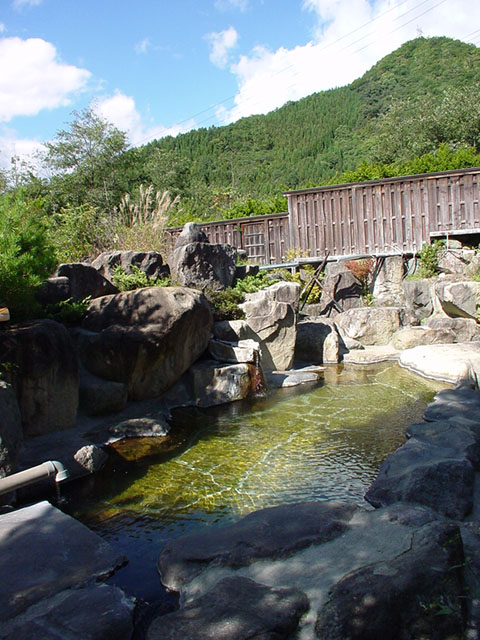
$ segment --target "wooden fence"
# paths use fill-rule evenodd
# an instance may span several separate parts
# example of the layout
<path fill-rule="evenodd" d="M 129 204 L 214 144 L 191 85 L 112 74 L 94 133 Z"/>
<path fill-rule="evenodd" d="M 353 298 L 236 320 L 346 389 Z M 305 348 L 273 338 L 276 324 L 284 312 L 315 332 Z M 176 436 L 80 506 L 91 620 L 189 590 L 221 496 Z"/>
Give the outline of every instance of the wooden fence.
<path fill-rule="evenodd" d="M 480 167 L 342 185 L 328 186 L 287 192 L 289 213 L 207 223 L 201 225 L 211 242 L 229 243 L 246 251 L 251 263 L 277 264 L 285 260 L 289 249 L 309 258 L 322 258 L 328 250 L 331 257 L 373 255 L 412 254 L 418 252 L 424 243 L 435 237 L 480 234 L 480 213 L 479 209 Z M 182 229 L 169 229 L 173 239 Z"/>

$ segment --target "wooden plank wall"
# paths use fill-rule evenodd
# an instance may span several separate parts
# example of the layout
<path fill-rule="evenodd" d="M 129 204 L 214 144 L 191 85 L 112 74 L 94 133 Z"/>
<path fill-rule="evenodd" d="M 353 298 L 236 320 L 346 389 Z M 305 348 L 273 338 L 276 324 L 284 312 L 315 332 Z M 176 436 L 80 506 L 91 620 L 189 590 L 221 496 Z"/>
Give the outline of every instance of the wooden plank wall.
<path fill-rule="evenodd" d="M 475 168 L 345 185 L 330 186 L 288 192 L 289 213 L 260 216 L 200 224 L 210 242 L 230 244 L 247 252 L 250 262 L 261 264 L 278 264 L 286 260 L 288 249 L 297 250 L 303 257 L 323 258 L 328 249 L 330 256 L 342 256 L 414 253 L 420 250 L 424 242 L 439 236 L 480 233 L 480 168 Z M 166 229 L 172 246 L 182 227 Z"/>

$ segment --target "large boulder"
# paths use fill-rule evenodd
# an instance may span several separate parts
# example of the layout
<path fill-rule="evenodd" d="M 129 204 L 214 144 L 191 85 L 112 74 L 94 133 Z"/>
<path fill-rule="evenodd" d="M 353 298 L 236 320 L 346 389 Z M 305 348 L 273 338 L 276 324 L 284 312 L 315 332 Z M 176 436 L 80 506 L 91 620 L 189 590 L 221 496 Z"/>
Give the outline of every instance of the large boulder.
<path fill-rule="evenodd" d="M 470 260 L 465 256 L 468 256 L 469 252 L 465 252 L 461 249 L 448 248 L 450 249 L 442 249 L 438 255 L 438 263 L 437 268 L 440 273 L 466 275 Z"/>
<path fill-rule="evenodd" d="M 480 376 L 480 342 L 470 342 L 468 343 L 422 345 L 403 351 L 399 356 L 398 360 L 400 365 L 426 377 L 454 383 L 467 376 Z"/>
<path fill-rule="evenodd" d="M 390 342 L 394 334 L 401 327 L 401 309 L 397 307 L 387 307 L 383 308 L 367 307 L 356 309 L 351 309 L 340 314 L 335 319 L 339 332 L 344 341 L 350 339 L 358 340 L 362 345 L 384 345 Z"/>
<path fill-rule="evenodd" d="M 80 263 L 66 263 L 59 266 L 56 273 L 56 277 L 67 277 L 69 282 L 69 296 L 75 301 L 81 301 L 88 297 L 92 299 L 119 292 L 117 288 L 91 265 Z"/>
<path fill-rule="evenodd" d="M 326 640 L 387 640 L 426 638 L 438 640 L 463 637 L 465 621 L 462 599 L 464 595 L 460 568 L 464 561 L 462 544 L 458 526 L 452 523 L 434 522 L 413 533 L 410 548 L 400 556 L 368 566 L 362 567 L 344 576 L 329 592 L 327 601 L 320 609 L 315 627 L 317 637 Z"/>
<path fill-rule="evenodd" d="M 249 579 L 238 576 L 225 578 L 207 593 L 185 606 L 182 610 L 155 618 L 148 628 L 145 640 L 248 640 L 254 638 L 265 640 L 280 640 L 290 638 L 296 628 L 301 617 L 309 607 L 308 598 L 301 590 L 293 588 L 272 588 Z"/>
<path fill-rule="evenodd" d="M 250 328 L 253 335 L 249 336 L 260 343 L 262 357 L 261 364 L 266 370 L 288 370 L 293 364 L 296 336 L 296 312 L 298 308 L 298 303 L 300 286 L 296 283 L 284 282 L 279 282 L 255 293 L 247 295 L 246 301 L 240 305 L 246 316 L 245 320 Z"/>
<path fill-rule="evenodd" d="M 196 242 L 183 245 L 174 250 L 169 259 L 169 264 L 172 275 L 181 285 L 201 289 L 220 290 L 232 286 L 235 275 L 236 263 L 236 249 L 229 244 L 213 244 L 202 242 Z"/>
<path fill-rule="evenodd" d="M 185 223 L 183 230 L 177 237 L 175 242 L 174 249 L 177 249 L 183 246 L 193 243 L 207 243 L 209 242 L 208 238 L 206 234 L 197 223 L 193 222 Z"/>
<path fill-rule="evenodd" d="M 320 302 L 320 310 L 319 315 L 331 316 L 335 316 L 339 313 L 346 310 L 363 306 L 362 289 L 362 284 L 348 268 L 341 262 L 334 270 L 333 266 L 326 274 L 322 282 L 322 292 Z"/>
<path fill-rule="evenodd" d="M 80 375 L 79 396 L 80 409 L 85 415 L 92 416 L 96 416 L 118 412 L 126 407 L 128 396 L 128 389 L 126 384 L 122 382 L 118 382 L 101 378 L 90 373 L 81 367 Z"/>
<path fill-rule="evenodd" d="M 132 267 L 136 267 L 150 278 L 160 278 L 168 274 L 169 271 L 168 266 L 163 264 L 163 259 L 160 253 L 153 251 L 144 252 L 134 251 L 116 251 L 112 252 L 105 252 L 101 254 L 92 262 L 92 266 L 107 280 L 112 281 L 114 270 L 119 266 L 127 273 L 132 273 Z"/>
<path fill-rule="evenodd" d="M 100 377 L 127 384 L 129 397 L 134 400 L 160 396 L 199 358 L 208 345 L 212 323 L 212 312 L 206 299 L 200 292 L 180 287 L 150 287 L 93 300 L 82 325 L 90 332 L 81 334 L 78 341 L 79 351 L 83 363 L 87 370 Z"/>
<path fill-rule="evenodd" d="M 455 342 L 461 343 L 466 342 L 476 341 L 480 340 L 480 328 L 475 319 L 467 318 L 457 318 L 443 317 L 435 315 L 428 318 L 424 325 L 425 327 L 437 330 L 445 330 L 453 332 L 455 336 Z"/>
<path fill-rule="evenodd" d="M 79 385 L 79 369 L 74 344 L 67 329 L 63 325 L 51 320 L 42 320 L 20 325 L 12 325 L 0 332 L 0 360 L 9 365 L 6 377 L 14 389 L 20 409 L 25 436 L 32 436 L 69 428 L 75 425 L 77 416 Z"/>
<path fill-rule="evenodd" d="M 10 385 L 4 381 L 0 381 L 0 414 L 2 418 L 0 422 L 0 477 L 4 477 L 17 471 L 18 461 L 18 456 L 23 439 L 23 435 L 20 412 L 16 397 Z"/>
<path fill-rule="evenodd" d="M 454 343 L 456 339 L 454 332 L 448 329 L 440 328 L 436 329 L 424 326 L 415 326 L 413 327 L 406 327 L 398 330 L 393 336 L 391 343 L 394 348 L 400 350 L 409 349 L 419 345 L 442 344 Z"/>
<path fill-rule="evenodd" d="M 297 336 L 295 352 L 295 358 L 301 361 L 319 363 L 338 363 L 340 359 L 339 338 L 337 330 L 334 321 L 328 318 L 300 320 L 297 324 Z"/>
<path fill-rule="evenodd" d="M 460 317 L 477 319 L 478 311 L 480 304 L 480 282 L 473 281 L 453 282 L 446 282 L 438 281 L 435 286 L 435 293 L 444 312 L 451 317 Z"/>
<path fill-rule="evenodd" d="M 434 305 L 432 297 L 432 283 L 429 279 L 413 280 L 404 279 L 403 284 L 403 289 L 405 297 L 407 312 L 415 317 L 419 322 L 430 316 L 434 310 Z"/>
<path fill-rule="evenodd" d="M 200 407 L 208 407 L 228 403 L 245 398 L 250 394 L 251 386 L 250 368 L 247 363 L 230 364 L 224 365 L 214 361 L 202 361 L 193 365 L 188 372 L 194 404 Z"/>
<path fill-rule="evenodd" d="M 373 296 L 378 306 L 403 306 L 405 303 L 405 296 L 402 284 L 404 276 L 404 260 L 402 256 L 390 256 L 381 259 L 380 265 L 376 272 L 373 289 Z"/>

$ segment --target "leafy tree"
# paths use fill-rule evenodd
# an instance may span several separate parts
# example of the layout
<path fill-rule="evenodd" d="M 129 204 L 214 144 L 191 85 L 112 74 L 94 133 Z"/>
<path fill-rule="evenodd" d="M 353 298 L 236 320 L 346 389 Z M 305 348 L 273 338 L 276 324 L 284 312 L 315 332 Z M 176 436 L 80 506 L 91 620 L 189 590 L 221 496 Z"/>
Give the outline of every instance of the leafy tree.
<path fill-rule="evenodd" d="M 107 212 L 117 203 L 123 191 L 122 160 L 127 147 L 126 134 L 109 123 L 96 113 L 91 107 L 80 112 L 73 112 L 74 119 L 69 128 L 58 131 L 56 137 L 53 141 L 46 143 L 47 151 L 44 164 L 55 174 L 50 184 L 54 203 L 58 209 L 59 204 L 89 204 Z"/>
<path fill-rule="evenodd" d="M 26 200 L 19 189 L 16 194 L 8 194 L 0 197 L 0 304 L 9 307 L 13 319 L 18 320 L 33 316 L 38 308 L 34 297 L 35 289 L 52 273 L 56 266 L 55 251 L 48 235 L 42 210 L 43 204 L 41 200 Z"/>

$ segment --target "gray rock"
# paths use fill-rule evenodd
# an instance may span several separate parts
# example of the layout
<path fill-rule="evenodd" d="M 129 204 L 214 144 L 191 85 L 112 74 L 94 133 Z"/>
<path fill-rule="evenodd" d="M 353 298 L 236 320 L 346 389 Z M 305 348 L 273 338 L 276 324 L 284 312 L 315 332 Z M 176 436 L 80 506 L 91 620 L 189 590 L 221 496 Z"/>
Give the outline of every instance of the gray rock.
<path fill-rule="evenodd" d="M 404 260 L 403 256 L 389 256 L 381 259 L 380 267 L 376 272 L 373 288 L 373 296 L 378 306 L 403 306 L 405 303 L 405 296 L 402 284 L 404 276 Z"/>
<path fill-rule="evenodd" d="M 175 382 L 205 350 L 209 342 L 212 323 L 211 308 L 202 293 L 190 289 L 175 287 L 150 287 L 106 297 L 92 301 L 83 325 L 92 333 L 79 335 L 78 347 L 82 361 L 87 370 L 100 377 L 127 384 L 130 399 L 142 399 L 159 396 Z"/>
<path fill-rule="evenodd" d="M 411 437 L 403 446 L 398 449 L 382 463 L 378 476 L 365 494 L 365 499 L 375 507 L 382 507 L 399 501 L 412 502 L 427 506 L 451 518 L 462 520 L 471 511 L 473 504 L 473 496 L 474 468 L 466 453 L 461 447 L 459 449 Z"/>
<path fill-rule="evenodd" d="M 182 610 L 156 618 L 149 627 L 146 636 L 146 640 L 236 640 L 248 640 L 254 638 L 265 640 L 278 640 L 289 638 L 298 626 L 298 621 L 309 606 L 308 599 L 301 590 L 290 588 L 271 588 L 242 577 L 230 577 L 222 580 L 210 591 L 196 600 L 187 604 Z"/>
<path fill-rule="evenodd" d="M 24 434 L 27 437 L 74 427 L 76 422 L 78 403 L 79 375 L 78 363 L 73 342 L 66 328 L 59 323 L 49 320 L 41 320 L 22 325 L 11 325 L 0 332 L 0 362 L 11 364 L 5 378 L 11 383 L 16 395 L 21 414 Z"/>
<path fill-rule="evenodd" d="M 330 591 L 327 602 L 320 609 L 315 627 L 317 638 L 332 640 L 388 640 L 422 638 L 429 638 L 437 640 L 463 636 L 465 621 L 462 604 L 463 590 L 460 567 L 463 562 L 463 548 L 458 527 L 452 523 L 434 522 L 413 533 L 411 548 L 399 557 L 355 570 L 340 580 Z"/>
<path fill-rule="evenodd" d="M 466 588 L 467 626 L 464 638 L 480 638 L 480 528 L 478 521 L 463 523 L 461 527 L 461 533 L 465 559 L 463 575 Z"/>
<path fill-rule="evenodd" d="M 207 236 L 198 224 L 193 222 L 185 223 L 183 230 L 178 236 L 175 243 L 175 249 L 179 248 L 192 243 L 208 243 L 209 241 Z"/>
<path fill-rule="evenodd" d="M 246 300 L 240 307 L 244 310 L 246 317 L 246 322 L 250 328 L 252 338 L 260 343 L 262 357 L 261 362 L 264 369 L 273 370 L 288 370 L 293 364 L 296 339 L 296 310 L 298 309 L 299 287 L 298 283 L 280 282 L 253 294 L 249 294 Z"/>
<path fill-rule="evenodd" d="M 103 467 L 108 460 L 108 456 L 103 449 L 93 444 L 82 446 L 74 455 L 75 461 L 89 473 L 95 473 Z"/>
<path fill-rule="evenodd" d="M 418 346 L 401 352 L 398 360 L 400 365 L 410 370 L 430 378 L 454 383 L 467 376 L 480 375 L 480 342 Z"/>
<path fill-rule="evenodd" d="M 227 403 L 242 399 L 248 396 L 251 390 L 250 365 L 245 363 L 225 365 L 212 361 L 201 361 L 190 367 L 188 374 L 195 406 L 208 407 Z"/>
<path fill-rule="evenodd" d="M 320 301 L 321 315 L 332 316 L 336 316 L 339 312 L 363 306 L 362 290 L 362 286 L 360 282 L 345 265 L 342 271 L 340 265 L 335 273 L 327 273 L 322 282 L 322 292 Z"/>
<path fill-rule="evenodd" d="M 216 339 L 231 342 L 235 342 L 242 340 L 254 339 L 255 334 L 248 324 L 245 320 L 233 320 L 231 321 L 223 321 L 215 322 L 212 329 L 213 337 Z"/>
<path fill-rule="evenodd" d="M 109 575 L 126 561 L 110 545 L 82 524 L 45 502 L 43 502 L 3 515 L 0 519 L 0 543 L 3 551 L 0 557 L 0 575 L 8 576 L 8 580 L 0 580 L 0 628 L 2 629 L 16 617 L 26 612 L 35 604 L 39 610 L 42 602 L 68 589 L 76 588 L 92 580 L 104 578 Z"/>
<path fill-rule="evenodd" d="M 426 409 L 423 416 L 424 420 L 430 421 L 447 420 L 451 418 L 462 417 L 476 419 L 480 419 L 480 392 L 474 389 L 465 387 L 443 390 L 435 395 L 434 402 L 429 404 Z"/>
<path fill-rule="evenodd" d="M 81 263 L 66 263 L 60 265 L 57 270 L 56 276 L 67 277 L 69 280 L 69 296 L 75 301 L 80 301 L 88 297 L 93 299 L 118 292 L 117 288 L 97 271 L 93 266 Z"/>
<path fill-rule="evenodd" d="M 127 273 L 132 273 L 132 267 L 136 267 L 150 278 L 159 278 L 163 277 L 169 273 L 168 266 L 164 265 L 162 255 L 155 251 L 142 252 L 134 251 L 116 251 L 112 252 L 105 252 L 101 254 L 92 262 L 92 266 L 104 277 L 111 282 L 113 277 L 114 270 L 119 266 Z"/>
<path fill-rule="evenodd" d="M 233 342 L 229 342 L 216 339 L 211 339 L 208 346 L 208 351 L 211 357 L 219 362 L 242 363 L 258 363 L 260 358 L 260 347 L 259 343 L 253 340 L 241 340 Z"/>
<path fill-rule="evenodd" d="M 351 309 L 336 316 L 335 321 L 341 337 L 357 340 L 364 345 L 385 345 L 390 342 L 395 332 L 400 328 L 401 324 L 400 309 L 396 307 L 375 308 L 373 307 L 363 307 L 365 308 Z"/>
<path fill-rule="evenodd" d="M 392 337 L 391 343 L 394 348 L 401 350 L 412 348 L 419 345 L 440 344 L 449 344 L 454 343 L 456 337 L 452 330 L 444 329 L 435 329 L 428 327 L 422 326 L 420 327 L 408 327 L 398 330 Z"/>
<path fill-rule="evenodd" d="M 317 319 L 303 320 L 297 323 L 297 336 L 295 350 L 295 359 L 302 361 L 319 363 L 339 361 L 339 353 L 338 334 L 333 320 L 324 317 Z"/>
<path fill-rule="evenodd" d="M 438 271 L 448 274 L 454 274 L 465 275 L 468 267 L 469 261 L 464 256 L 462 249 L 456 249 L 452 247 L 448 249 L 443 249 L 439 252 L 438 259 Z"/>
<path fill-rule="evenodd" d="M 480 328 L 475 319 L 467 318 L 458 318 L 442 317 L 434 315 L 428 318 L 424 326 L 430 328 L 438 330 L 438 329 L 452 331 L 455 336 L 455 342 L 460 343 L 480 340 Z"/>
<path fill-rule="evenodd" d="M 128 395 L 128 389 L 126 383 L 106 380 L 90 373 L 81 366 L 80 373 L 79 402 L 81 411 L 88 416 L 96 416 L 118 412 L 124 409 L 127 403 Z"/>
<path fill-rule="evenodd" d="M 332 502 L 306 502 L 259 510 L 248 515 L 233 525 L 188 536 L 168 542 L 159 558 L 158 567 L 163 583 L 169 588 L 177 590 L 210 565 L 239 567 L 248 565 L 258 559 L 285 557 L 312 544 L 321 544 L 339 536 L 347 529 L 349 521 L 358 509 L 358 506 Z"/>
<path fill-rule="evenodd" d="M 259 265 L 250 265 L 236 265 L 235 276 L 235 281 L 243 279 L 248 276 L 253 276 L 259 274 Z M 239 256 L 240 250 L 237 249 L 237 256 Z"/>
<path fill-rule="evenodd" d="M 435 291 L 444 312 L 451 317 L 477 318 L 478 309 L 480 305 L 480 282 L 471 281 L 457 282 L 444 282 L 438 281 L 435 286 Z"/>
<path fill-rule="evenodd" d="M 280 388 L 286 388 L 293 387 L 305 384 L 318 384 L 320 380 L 318 373 L 311 371 L 293 371 L 291 370 L 287 372 L 273 371 L 267 372 L 267 385 L 269 389 Z"/>
<path fill-rule="evenodd" d="M 84 640 L 130 640 L 133 632 L 133 619 L 134 601 L 117 587 L 104 584 L 92 584 L 83 587 L 62 591 L 43 603 L 27 616 L 4 626 L 0 631 L 0 638 L 14 638 L 18 640 L 31 640 L 35 638 L 45 640 L 57 640 L 61 638 L 80 638 Z"/>
<path fill-rule="evenodd" d="M 54 304 L 66 300 L 70 297 L 70 279 L 65 276 L 50 277 L 39 287 L 35 293 L 36 299 L 44 306 L 50 304 Z"/>
<path fill-rule="evenodd" d="M 236 263 L 236 249 L 229 244 L 211 244 L 203 242 L 195 242 L 177 247 L 169 258 L 169 265 L 173 277 L 183 286 L 201 289 L 221 290 L 232 286 L 235 275 Z"/>
<path fill-rule="evenodd" d="M 412 315 L 420 321 L 430 316 L 433 312 L 434 308 L 432 296 L 432 283 L 429 279 L 415 280 L 407 280 L 405 279 L 402 286 L 404 291 L 406 303 L 406 309 L 408 313 Z"/>
<path fill-rule="evenodd" d="M 165 419 L 158 417 L 154 418 L 134 418 L 123 421 L 108 428 L 112 435 L 123 438 L 160 437 L 167 436 L 170 430 L 170 426 Z"/>

